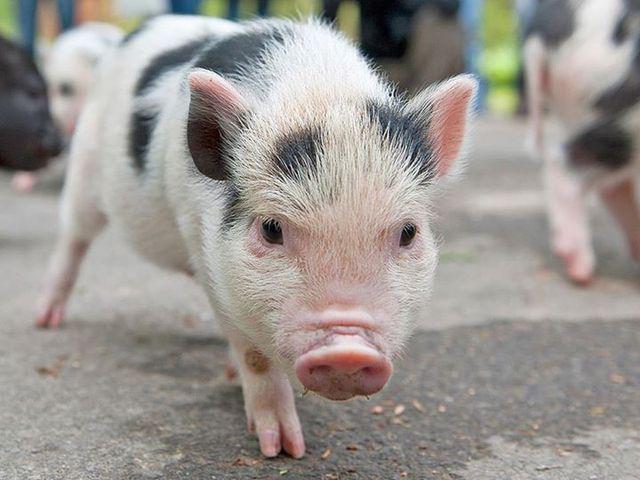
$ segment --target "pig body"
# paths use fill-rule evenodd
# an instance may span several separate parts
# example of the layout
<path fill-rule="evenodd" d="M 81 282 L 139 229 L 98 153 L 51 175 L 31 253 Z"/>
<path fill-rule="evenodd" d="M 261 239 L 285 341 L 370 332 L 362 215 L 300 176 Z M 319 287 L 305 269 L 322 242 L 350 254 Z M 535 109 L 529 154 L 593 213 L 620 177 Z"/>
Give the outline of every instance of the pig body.
<path fill-rule="evenodd" d="M 0 37 L 0 105 L 0 167 L 12 170 L 20 169 L 33 170 L 43 167 L 50 158 L 58 154 L 62 147 L 62 140 L 53 123 L 48 106 L 46 86 L 42 77 L 33 62 L 22 48 L 7 39 Z"/>
<path fill-rule="evenodd" d="M 579 283 L 587 283 L 594 277 L 595 261 L 585 201 L 590 192 L 597 192 L 623 229 L 633 257 L 640 261 L 640 211 L 636 204 L 634 178 L 637 174 L 640 158 L 636 138 L 640 130 L 640 31 L 639 27 L 640 11 L 636 2 L 625 0 L 542 0 L 534 16 L 524 47 L 531 121 L 531 143 L 537 155 L 544 158 L 548 209 L 554 252 L 564 260 L 568 277 Z M 542 118 L 545 105 L 560 127 L 561 136 L 553 142 L 544 143 Z"/>
<path fill-rule="evenodd" d="M 46 54 L 44 73 L 48 89 L 51 114 L 58 128 L 62 133 L 67 145 L 72 135 L 89 91 L 95 80 L 95 75 L 100 59 L 119 44 L 124 35 L 120 28 L 104 23 L 90 22 L 70 30 L 60 35 Z M 19 172 L 14 178 L 12 183 L 17 190 L 23 192 L 30 191 L 43 173 Z M 59 176 L 64 170 L 64 163 L 52 170 Z"/>
<path fill-rule="evenodd" d="M 427 90 L 408 101 L 396 95 L 345 38 L 317 22 L 262 21 L 243 25 L 205 18 L 165 16 L 148 22 L 130 36 L 101 66 L 100 77 L 83 113 L 71 149 L 71 161 L 63 198 L 61 230 L 38 319 L 39 326 L 58 325 L 85 251 L 107 222 L 117 226 L 140 254 L 161 266 L 187 273 L 202 285 L 230 343 L 231 353 L 242 382 L 249 428 L 257 433 L 263 454 L 274 457 L 281 449 L 298 458 L 305 451 L 290 382 L 336 401 L 380 391 L 391 374 L 393 358 L 406 339 L 416 315 L 428 299 L 438 252 L 430 228 L 430 201 L 437 184 L 462 154 L 469 105 L 475 92 L 475 81 L 468 77 L 456 78 Z"/>

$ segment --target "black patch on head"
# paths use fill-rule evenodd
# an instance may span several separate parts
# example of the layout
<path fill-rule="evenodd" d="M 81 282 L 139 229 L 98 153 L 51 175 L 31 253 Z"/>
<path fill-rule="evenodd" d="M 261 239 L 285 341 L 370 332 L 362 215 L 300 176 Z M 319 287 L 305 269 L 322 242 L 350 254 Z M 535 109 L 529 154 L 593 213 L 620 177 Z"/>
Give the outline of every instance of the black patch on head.
<path fill-rule="evenodd" d="M 397 145 L 403 146 L 408 153 L 408 163 L 407 167 L 418 171 L 426 182 L 435 176 L 436 168 L 432 148 L 427 139 L 428 122 L 413 115 L 402 112 L 395 106 L 370 102 L 367 106 L 367 113 L 371 122 L 379 125 L 384 136 L 388 138 Z"/>
<path fill-rule="evenodd" d="M 202 68 L 213 71 L 224 76 L 237 74 L 241 72 L 246 66 L 256 62 L 260 57 L 268 46 L 274 43 L 281 43 L 285 40 L 279 30 L 270 29 L 261 31 L 252 31 L 241 33 L 222 39 L 206 48 L 198 58 L 195 65 L 196 68 Z"/>
<path fill-rule="evenodd" d="M 173 69 L 190 62 L 201 48 L 207 37 L 190 42 L 175 49 L 164 52 L 151 61 L 143 71 L 136 84 L 135 91 L 136 96 L 142 95 L 150 85 L 163 74 Z M 145 154 L 155 126 L 159 112 L 146 110 L 134 111 L 131 118 L 129 141 L 129 153 L 133 159 L 134 166 L 140 171 L 144 170 L 146 162 Z"/>
<path fill-rule="evenodd" d="M 321 132 L 319 128 L 308 127 L 302 130 L 295 131 L 281 137 L 276 143 L 274 155 L 274 163 L 279 172 L 285 176 L 290 177 L 295 177 L 301 175 L 305 172 L 314 172 L 317 166 L 318 154 L 321 147 Z"/>
<path fill-rule="evenodd" d="M 242 215 L 241 208 L 241 194 L 237 187 L 233 181 L 227 181 L 226 183 L 225 202 L 222 220 L 222 230 L 227 231 L 239 221 Z"/>
<path fill-rule="evenodd" d="M 613 170 L 627 166 L 631 161 L 634 147 L 632 135 L 614 121 L 609 120 L 601 122 L 587 129 L 573 138 L 567 145 L 567 151 L 570 165 L 577 168 L 600 167 Z"/>
<path fill-rule="evenodd" d="M 570 4 L 569 0 L 541 0 L 528 27 L 525 34 L 526 38 L 536 35 L 540 36 L 546 45 L 556 47 L 566 39 L 573 33 L 575 26 L 575 13 Z"/>

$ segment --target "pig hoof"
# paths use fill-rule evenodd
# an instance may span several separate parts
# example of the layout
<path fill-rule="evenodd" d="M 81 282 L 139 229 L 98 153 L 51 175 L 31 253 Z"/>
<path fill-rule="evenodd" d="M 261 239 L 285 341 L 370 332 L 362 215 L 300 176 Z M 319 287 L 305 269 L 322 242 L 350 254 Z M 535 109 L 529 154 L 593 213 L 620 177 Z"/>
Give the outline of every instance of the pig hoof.
<path fill-rule="evenodd" d="M 258 438 L 261 452 L 265 457 L 270 458 L 275 457 L 283 450 L 295 459 L 303 457 L 305 452 L 305 444 L 300 424 L 296 413 L 287 418 L 287 415 L 278 415 L 279 412 L 267 411 L 259 411 L 252 415 L 248 422 L 249 433 L 256 433 Z"/>
<path fill-rule="evenodd" d="M 569 254 L 561 257 L 565 264 L 565 271 L 570 280 L 574 283 L 581 286 L 587 286 L 592 282 L 594 277 L 593 275 L 594 267 L 593 262 L 586 258 L 584 258 L 573 252 Z"/>
<path fill-rule="evenodd" d="M 576 247 L 567 242 L 563 242 L 556 239 L 554 242 L 554 254 L 564 262 L 566 274 L 572 282 L 578 285 L 585 286 L 589 284 L 593 281 L 594 263 L 593 257 L 588 252 L 581 248 Z"/>
<path fill-rule="evenodd" d="M 594 278 L 592 274 L 586 274 L 578 272 L 579 273 L 568 271 L 567 273 L 571 281 L 576 285 L 584 287 L 588 286 L 592 283 Z"/>
<path fill-rule="evenodd" d="M 58 305 L 51 305 L 53 306 L 48 306 L 42 309 L 38 315 L 36 321 L 36 326 L 39 328 L 56 328 L 60 326 L 64 317 L 64 306 Z"/>
<path fill-rule="evenodd" d="M 276 457 L 283 450 L 294 458 L 301 458 L 305 452 L 305 445 L 301 425 L 293 401 L 293 393 L 289 392 L 284 398 L 278 398 L 277 394 L 273 397 L 267 393 L 261 392 L 266 397 L 271 397 L 268 402 L 274 405 L 266 405 L 260 400 L 247 408 L 248 431 L 257 435 L 262 454 L 267 458 Z"/>

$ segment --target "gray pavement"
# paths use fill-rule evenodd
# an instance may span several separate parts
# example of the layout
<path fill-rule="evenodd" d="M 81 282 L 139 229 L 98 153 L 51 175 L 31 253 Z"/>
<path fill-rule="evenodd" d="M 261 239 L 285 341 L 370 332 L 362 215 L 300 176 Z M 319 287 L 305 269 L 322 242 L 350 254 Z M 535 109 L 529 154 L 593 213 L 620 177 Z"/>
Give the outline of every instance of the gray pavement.
<path fill-rule="evenodd" d="M 369 400 L 335 404 L 308 395 L 297 400 L 309 451 L 304 459 L 261 459 L 254 439 L 246 431 L 240 388 L 223 377 L 226 347 L 213 321 L 207 319 L 203 294 L 185 278 L 159 270 L 135 257 L 112 230 L 99 239 L 86 262 L 63 329 L 39 332 L 31 326 L 34 303 L 56 229 L 56 191 L 45 189 L 27 197 L 11 193 L 7 175 L 0 176 L 0 437 L 0 479 L 230 479 L 241 478 L 388 479 L 401 478 L 485 480 L 640 480 L 640 267 L 630 261 L 619 233 L 597 204 L 594 208 L 594 228 L 599 265 L 597 281 L 586 290 L 568 284 L 548 250 L 539 165 L 521 154 L 523 127 L 517 123 L 483 119 L 478 125 L 474 152 L 464 179 L 454 184 L 438 203 L 443 253 L 432 306 L 420 321 L 418 330 L 387 389 Z"/>

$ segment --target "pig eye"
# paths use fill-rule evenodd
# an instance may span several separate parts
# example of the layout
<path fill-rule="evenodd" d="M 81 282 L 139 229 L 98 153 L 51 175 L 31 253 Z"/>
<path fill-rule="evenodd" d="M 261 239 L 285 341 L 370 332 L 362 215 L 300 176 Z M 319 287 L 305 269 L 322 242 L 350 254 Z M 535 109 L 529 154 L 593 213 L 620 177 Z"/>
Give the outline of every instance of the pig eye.
<path fill-rule="evenodd" d="M 400 247 L 406 247 L 410 246 L 417 233 L 417 227 L 411 223 L 406 223 L 403 227 L 400 239 Z"/>
<path fill-rule="evenodd" d="M 280 223 L 273 219 L 267 219 L 262 222 L 261 230 L 263 238 L 270 244 L 283 244 L 283 235 Z"/>

